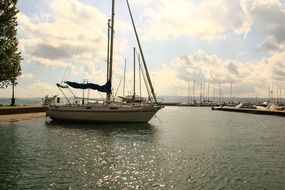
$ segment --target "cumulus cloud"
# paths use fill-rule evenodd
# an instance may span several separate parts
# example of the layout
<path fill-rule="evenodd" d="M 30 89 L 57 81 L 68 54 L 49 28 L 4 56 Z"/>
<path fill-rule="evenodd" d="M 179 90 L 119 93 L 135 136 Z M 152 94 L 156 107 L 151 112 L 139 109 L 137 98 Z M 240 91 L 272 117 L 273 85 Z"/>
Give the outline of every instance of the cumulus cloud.
<path fill-rule="evenodd" d="M 20 76 L 20 78 L 25 79 L 31 79 L 35 76 L 34 75 L 33 73 L 23 72 L 22 73 Z"/>
<path fill-rule="evenodd" d="M 145 37 L 150 40 L 154 39 L 159 40 L 172 40 L 182 36 L 187 37 L 191 36 L 209 41 L 212 40 L 225 39 L 231 36 L 231 33 L 242 36 L 245 39 L 250 32 L 258 33 L 265 36 L 264 38 L 259 40 L 258 44 L 255 44 L 259 49 L 268 51 L 279 51 L 284 50 L 285 35 L 285 25 L 283 24 L 285 16 L 285 7 L 284 2 L 277 0 L 240 0 L 236 1 L 220 0 L 204 1 L 198 2 L 183 0 L 174 1 L 168 0 L 158 0 L 151 5 L 150 2 L 144 13 L 145 18 L 147 21 L 145 28 Z"/>
<path fill-rule="evenodd" d="M 283 19 L 285 16 L 285 5 L 279 1 L 277 0 L 274 0 L 270 1 L 245 1 L 243 2 L 247 8 L 251 15 L 253 21 L 254 20 L 256 24 L 256 25 L 259 29 L 261 31 L 266 35 L 266 37 L 263 42 L 261 42 L 259 46 L 261 49 L 273 51 L 279 51 L 283 49 L 284 51 L 285 33 L 285 28 Z"/>
<path fill-rule="evenodd" d="M 285 87 L 284 83 L 285 75 L 285 64 L 283 60 L 285 59 L 285 51 L 283 52 L 277 53 L 267 59 L 262 59 L 256 62 L 257 63 L 242 62 L 235 60 L 227 60 L 220 58 L 216 55 L 212 55 L 200 50 L 193 54 L 177 57 L 172 60 L 170 64 L 164 66 L 162 70 L 154 74 L 154 80 L 159 94 L 176 95 L 187 95 L 188 81 L 196 80 L 196 94 L 198 95 L 200 90 L 199 85 L 202 83 L 206 83 L 211 85 L 211 89 L 216 83 L 216 89 L 218 89 L 218 83 L 221 83 L 225 95 L 228 95 L 231 81 L 233 83 L 235 96 L 242 96 L 244 97 L 251 96 L 267 97 L 267 90 L 268 86 L 273 86 L 280 89 L 284 89 Z"/>
<path fill-rule="evenodd" d="M 190 35 L 198 37 L 205 40 L 212 40 L 221 38 L 225 38 L 225 33 L 228 31 L 233 31 L 237 34 L 241 35 L 245 35 L 250 31 L 252 23 L 248 14 L 238 1 L 217 0 L 209 1 L 203 1 L 200 3 L 196 4 L 191 1 L 183 0 L 174 1 L 168 0 L 160 0 L 154 3 L 159 5 L 158 7 L 146 9 L 145 15 L 149 21 L 148 21 L 146 29 L 146 34 L 149 39 L 174 39 L 181 36 L 188 36 Z M 157 32 L 158 28 L 160 32 Z"/>
<path fill-rule="evenodd" d="M 230 72 L 236 75 L 240 74 L 239 73 L 237 69 L 237 67 L 233 62 L 229 62 L 227 67 L 229 71 Z"/>
<path fill-rule="evenodd" d="M 33 15 L 22 12 L 18 13 L 18 33 L 21 51 L 24 58 L 22 65 L 24 70 L 28 70 L 35 69 L 34 65 L 45 68 L 46 72 L 42 73 L 35 72 L 33 77 L 37 79 L 47 75 L 49 76 L 56 71 L 67 71 L 65 79 L 72 79 L 81 81 L 84 79 L 92 80 L 104 83 L 106 79 L 105 75 L 106 71 L 107 37 L 107 22 L 109 13 L 103 12 L 97 7 L 86 4 L 79 0 L 51 0 L 46 5 L 46 12 L 37 13 Z M 127 40 L 123 40 L 115 39 L 114 63 L 114 67 L 118 67 L 116 63 L 121 63 L 121 58 L 117 55 L 129 46 Z M 123 21 L 116 19 L 116 34 L 123 32 L 127 32 L 131 30 L 130 26 Z M 20 79 L 29 78 L 23 75 Z M 24 97 L 27 91 L 22 90 Z M 56 76 L 60 78 L 62 76 Z"/>
<path fill-rule="evenodd" d="M 91 30 L 91 28 L 84 28 L 84 21 L 82 26 L 79 20 L 80 16 L 78 16 L 77 20 L 68 20 L 72 18 L 66 17 L 57 18 L 60 16 L 58 15 L 64 16 L 65 15 L 55 11 L 55 19 L 51 22 L 34 23 L 31 19 L 24 15 L 20 13 L 19 20 L 19 31 L 24 37 L 20 38 L 21 47 L 24 54 L 27 55 L 33 59 L 46 59 L 50 61 L 55 60 L 59 60 L 69 62 L 77 56 L 84 57 L 86 61 L 90 61 L 92 59 L 85 56 L 85 54 L 91 54 L 92 56 L 96 55 L 96 57 L 92 57 L 93 61 L 97 61 L 104 59 L 105 53 L 102 48 L 105 47 L 106 38 L 104 36 L 102 31 L 97 31 L 97 37 L 92 37 L 89 32 L 87 35 L 86 31 Z M 100 26 L 100 22 L 97 21 L 95 25 Z M 73 15 L 77 12 L 69 12 L 70 15 Z M 60 11 L 72 11 L 64 9 Z M 39 64 L 44 64 L 48 62 L 42 62 Z"/>
<path fill-rule="evenodd" d="M 274 36 L 267 36 L 264 41 L 259 44 L 258 47 L 261 50 L 265 51 L 269 51 L 273 52 L 278 51 L 282 49 L 283 44 L 278 43 L 275 38 Z"/>
<path fill-rule="evenodd" d="M 246 39 L 247 35 L 255 29 L 264 35 L 259 41 L 258 47 L 266 51 L 270 50 L 272 54 L 268 57 L 250 63 L 232 59 L 225 59 L 213 54 L 200 50 L 188 55 L 178 56 L 173 59 L 157 72 L 151 72 L 156 93 L 160 95 L 187 95 L 188 80 L 196 80 L 196 84 L 205 83 L 221 82 L 223 88 L 228 88 L 231 80 L 233 82 L 236 96 L 253 96 L 257 94 L 266 94 L 268 85 L 274 85 L 284 88 L 285 53 L 284 49 L 285 35 L 285 28 L 282 20 L 285 16 L 284 4 L 277 0 L 242 0 L 234 1 L 222 0 L 200 1 L 177 0 L 177 1 L 166 0 L 148 1 L 139 0 L 132 3 L 138 6 L 144 6 L 141 20 L 145 21 L 143 25 L 144 37 L 149 39 L 164 40 L 175 39 L 179 37 L 195 37 L 208 41 L 226 38 L 233 34 L 238 35 Z M 105 73 L 106 46 L 107 42 L 106 27 L 107 15 L 95 7 L 85 4 L 79 0 L 51 0 L 47 12 L 29 17 L 23 13 L 18 14 L 20 47 L 24 58 L 25 66 L 29 64 L 36 64 L 47 68 L 47 72 L 68 67 L 72 69 L 71 73 L 76 79 L 84 77 L 103 84 L 106 78 Z M 114 88 L 116 88 L 122 76 L 122 67 L 123 59 L 119 56 L 120 50 L 124 50 L 129 46 L 128 41 L 115 41 L 116 47 L 115 56 L 114 75 Z M 18 88 L 25 96 L 29 96 L 31 91 L 41 88 L 42 92 L 50 94 L 54 93 L 54 87 L 39 81 L 25 89 L 19 84 Z M 120 31 L 126 35 L 131 28 L 129 24 L 120 21 L 116 23 L 116 36 Z M 132 85 L 132 73 L 127 73 L 127 83 Z M 22 78 L 37 78 L 36 73 L 34 75 L 24 74 Z M 240 50 L 240 57 L 249 54 L 244 50 Z"/>
<path fill-rule="evenodd" d="M 42 97 L 46 95 L 55 95 L 59 93 L 59 92 L 55 85 L 52 85 L 48 83 L 43 82 L 39 80 L 37 82 L 36 80 L 33 84 L 25 86 L 20 83 L 15 88 L 15 94 L 16 98 L 19 97 L 24 97 L 28 98 L 35 97 Z M 1 89 L 1 96 L 4 97 L 10 97 L 11 95 L 11 89 L 9 88 L 5 89 Z"/>
<path fill-rule="evenodd" d="M 106 59 L 107 39 L 106 33 L 108 16 L 97 8 L 86 4 L 78 0 L 52 0 L 48 9 L 50 15 L 47 20 L 46 17 L 40 17 L 36 15 L 33 17 L 29 17 L 22 13 L 18 14 L 19 29 L 21 49 L 24 55 L 30 59 L 28 62 L 50 67 L 52 64 L 56 67 L 66 67 L 66 63 L 76 62 L 79 58 L 82 64 L 100 64 Z M 116 41 L 116 54 L 128 46 L 126 41 Z M 117 31 L 124 30 L 122 31 L 129 30 L 128 25 L 121 21 L 118 21 L 117 25 L 121 26 Z"/>

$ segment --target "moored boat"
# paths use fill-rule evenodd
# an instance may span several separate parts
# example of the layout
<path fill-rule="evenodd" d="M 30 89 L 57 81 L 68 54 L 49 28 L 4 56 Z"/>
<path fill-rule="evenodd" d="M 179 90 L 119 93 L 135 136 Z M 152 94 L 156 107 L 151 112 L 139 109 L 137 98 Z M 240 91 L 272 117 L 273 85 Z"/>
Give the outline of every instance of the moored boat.
<path fill-rule="evenodd" d="M 105 85 L 101 85 L 90 83 L 79 83 L 68 81 L 65 82 L 65 84 L 57 84 L 60 90 L 63 89 L 69 89 L 69 87 L 80 89 L 91 89 L 106 93 L 106 101 L 98 103 L 84 103 L 84 96 L 81 104 L 79 104 L 78 98 L 75 103 L 68 100 L 68 98 L 64 95 L 67 100 L 67 105 L 50 105 L 46 113 L 47 116 L 56 121 L 59 120 L 69 121 L 92 122 L 148 122 L 163 106 L 158 105 L 158 104 L 152 83 L 149 74 L 145 61 L 144 57 L 133 19 L 128 1 L 126 1 L 127 3 L 133 26 L 136 38 L 139 48 L 142 59 L 145 76 L 146 80 L 149 83 L 146 85 L 148 88 L 149 96 L 153 96 L 147 100 L 149 101 L 130 101 L 115 102 L 112 96 L 112 76 L 113 54 L 114 28 L 114 20 L 115 0 L 112 0 L 112 13 L 111 24 L 107 26 L 111 34 L 110 49 L 109 48 L 109 39 L 108 42 L 107 71 L 107 81 Z M 133 100 L 146 100 L 141 97 L 137 98 L 135 95 Z M 130 98 L 124 98 L 127 100 Z"/>
<path fill-rule="evenodd" d="M 255 114 L 270 115 L 285 116 L 285 111 L 284 107 L 271 104 L 265 107 L 261 106 L 257 106 L 248 104 L 242 104 L 242 103 L 234 107 L 226 106 L 222 106 L 212 107 L 212 110 L 225 111 L 233 112 L 250 113 Z"/>

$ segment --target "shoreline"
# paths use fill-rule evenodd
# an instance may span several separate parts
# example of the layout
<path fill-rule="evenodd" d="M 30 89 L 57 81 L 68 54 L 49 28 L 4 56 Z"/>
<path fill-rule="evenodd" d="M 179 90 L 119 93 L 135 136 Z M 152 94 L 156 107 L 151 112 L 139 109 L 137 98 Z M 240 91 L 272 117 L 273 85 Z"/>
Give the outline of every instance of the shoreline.
<path fill-rule="evenodd" d="M 0 122 L 16 122 L 16 121 L 32 119 L 38 118 L 42 118 L 46 116 L 46 113 L 44 112 L 38 112 L 36 113 L 26 113 L 14 114 L 0 115 Z"/>

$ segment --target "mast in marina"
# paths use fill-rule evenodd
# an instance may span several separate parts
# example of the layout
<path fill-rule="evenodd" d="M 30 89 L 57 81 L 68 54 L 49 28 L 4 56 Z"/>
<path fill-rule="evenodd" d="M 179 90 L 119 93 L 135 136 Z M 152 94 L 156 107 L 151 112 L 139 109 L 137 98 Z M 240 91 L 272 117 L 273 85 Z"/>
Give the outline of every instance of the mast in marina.
<path fill-rule="evenodd" d="M 115 0 L 112 0 L 112 7 L 111 24 L 111 36 L 110 49 L 110 53 L 109 68 L 108 75 L 109 73 L 108 79 L 111 83 L 112 86 L 112 74 L 113 58 L 113 54 L 114 38 L 114 25 L 115 9 Z M 107 95 L 107 102 L 110 102 L 111 98 L 111 96 L 112 92 L 108 92 Z"/>
<path fill-rule="evenodd" d="M 126 70 L 126 64 L 127 60 L 125 58 L 124 71 L 123 84 L 123 97 L 125 97 L 125 84 Z"/>
<path fill-rule="evenodd" d="M 135 62 L 136 58 L 136 54 L 135 56 L 136 52 L 135 46 L 133 49 L 133 57 L 134 61 L 133 59 L 134 63 L 134 75 L 133 73 L 134 77 L 134 81 L 133 79 L 134 84 L 133 89 L 133 99 L 135 99 L 135 96 L 136 92 L 135 94 L 136 86 L 135 88 L 136 80 L 136 60 Z"/>
<path fill-rule="evenodd" d="M 233 102 L 232 101 L 232 82 L 231 80 L 230 87 L 230 94 L 229 103 Z"/>
<path fill-rule="evenodd" d="M 193 80 L 193 90 L 192 99 L 192 103 L 194 103 L 195 99 L 195 80 Z"/>
<path fill-rule="evenodd" d="M 150 77 L 147 67 L 146 63 L 142 49 L 139 38 L 138 37 L 137 31 L 135 25 L 131 11 L 128 0 L 126 0 L 128 8 L 132 23 L 136 38 L 139 48 L 143 63 L 147 78 L 151 91 L 153 97 L 156 104 L 157 104 L 157 100 L 154 90 Z"/>

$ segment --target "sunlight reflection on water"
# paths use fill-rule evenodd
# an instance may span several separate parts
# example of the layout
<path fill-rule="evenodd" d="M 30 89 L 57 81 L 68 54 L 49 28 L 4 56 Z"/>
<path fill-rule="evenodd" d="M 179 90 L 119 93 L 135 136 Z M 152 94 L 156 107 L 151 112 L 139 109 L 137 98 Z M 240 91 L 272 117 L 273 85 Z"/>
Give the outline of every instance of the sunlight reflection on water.
<path fill-rule="evenodd" d="M 46 123 L 44 118 L 7 123 L 0 123 L 0 189 L 32 188 L 41 189 L 109 189 L 246 189 L 285 189 L 284 179 L 285 175 L 285 137 L 284 118 L 280 117 L 210 111 L 209 108 L 166 107 L 158 113 L 159 120 L 154 118 L 149 124 L 89 124 L 67 123 Z"/>

